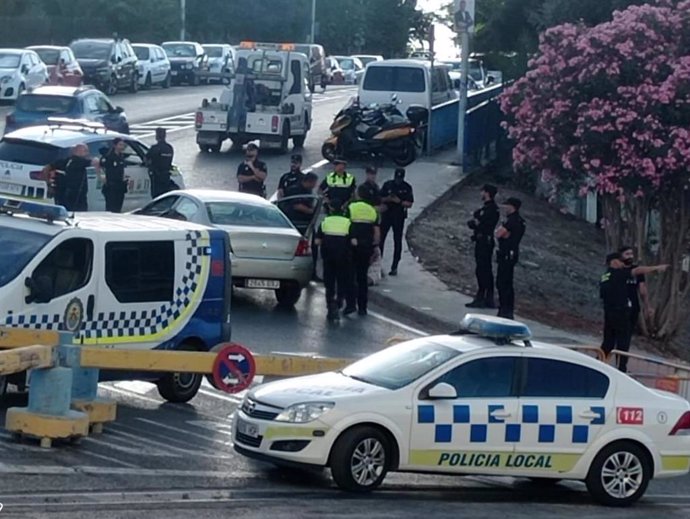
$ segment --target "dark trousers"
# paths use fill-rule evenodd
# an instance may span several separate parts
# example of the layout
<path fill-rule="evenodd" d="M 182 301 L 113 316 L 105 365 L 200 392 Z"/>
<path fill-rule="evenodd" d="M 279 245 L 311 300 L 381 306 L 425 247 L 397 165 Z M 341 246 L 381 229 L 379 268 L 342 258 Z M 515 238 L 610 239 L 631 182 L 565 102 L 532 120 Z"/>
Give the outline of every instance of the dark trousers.
<path fill-rule="evenodd" d="M 340 254 L 334 254 L 333 251 L 329 251 L 323 254 L 323 273 L 324 285 L 326 293 L 326 299 L 329 316 L 335 315 L 339 308 L 339 299 L 343 299 L 350 300 L 351 296 L 351 265 L 348 255 L 344 253 Z"/>
<path fill-rule="evenodd" d="M 392 270 L 396 270 L 400 261 L 402 253 L 402 247 L 403 233 L 405 218 L 397 216 L 393 217 L 386 217 L 384 212 L 380 228 L 381 232 L 380 249 L 383 258 L 385 241 L 390 230 L 393 229 L 394 249 L 392 266 Z"/>
<path fill-rule="evenodd" d="M 498 255 L 498 263 L 496 281 L 496 287 L 498 291 L 499 301 L 499 307 L 498 316 L 509 319 L 514 319 L 514 301 L 515 297 L 513 284 L 514 272 L 514 267 L 517 262 L 517 258 L 513 256 L 500 253 Z"/>
<path fill-rule="evenodd" d="M 124 201 L 125 192 L 121 190 L 114 190 L 105 192 L 105 205 L 106 211 L 114 213 L 121 213 Z"/>
<path fill-rule="evenodd" d="M 354 307 L 354 300 L 356 295 L 357 308 L 361 311 L 366 311 L 368 303 L 368 272 L 373 251 L 373 247 L 362 246 L 353 248 L 353 268 L 354 280 L 356 288 L 356 294 L 352 292 L 351 302 L 347 302 L 349 307 Z"/>
<path fill-rule="evenodd" d="M 170 175 L 159 175 L 153 174 L 150 175 L 151 185 L 151 195 L 152 199 L 171 191 L 172 185 L 171 187 Z"/>
<path fill-rule="evenodd" d="M 85 196 L 78 196 L 73 194 L 68 191 L 67 193 L 61 196 L 56 196 L 55 201 L 56 205 L 61 205 L 71 212 L 76 211 L 88 211 L 87 200 Z"/>
<path fill-rule="evenodd" d="M 608 354 L 615 349 L 626 352 L 629 351 L 631 339 L 631 313 L 630 309 L 605 309 L 604 322 L 604 335 L 602 345 L 604 352 Z M 627 362 L 628 360 L 626 356 L 620 356 L 618 360 L 618 369 L 623 372 L 627 372 Z"/>
<path fill-rule="evenodd" d="M 494 303 L 494 280 L 492 267 L 493 251 L 494 249 L 493 240 L 489 241 L 485 239 L 475 242 L 475 256 L 476 268 L 475 272 L 477 280 L 478 291 L 475 299 L 491 305 Z"/>

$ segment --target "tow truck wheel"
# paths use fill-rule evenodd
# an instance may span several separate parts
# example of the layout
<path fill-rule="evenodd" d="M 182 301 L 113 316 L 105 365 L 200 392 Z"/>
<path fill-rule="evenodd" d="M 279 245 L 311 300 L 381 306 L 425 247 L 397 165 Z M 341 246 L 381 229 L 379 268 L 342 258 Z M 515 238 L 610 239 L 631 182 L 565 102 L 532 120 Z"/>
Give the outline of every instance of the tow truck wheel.
<path fill-rule="evenodd" d="M 194 373 L 168 373 L 158 380 L 157 385 L 158 391 L 161 397 L 172 403 L 183 403 L 187 402 L 196 396 L 202 382 L 202 375 Z M 176 350 L 181 351 L 199 351 L 192 344 L 183 344 Z"/>
<path fill-rule="evenodd" d="M 388 471 L 390 463 L 390 447 L 389 442 L 385 435 L 377 428 L 365 426 L 358 426 L 347 431 L 339 437 L 332 448 L 330 464 L 332 476 L 338 487 L 344 490 L 359 492 L 369 492 L 378 487 L 383 481 Z"/>
<path fill-rule="evenodd" d="M 288 121 L 285 121 L 283 125 L 282 131 L 281 138 L 280 152 L 284 154 L 289 151 L 290 129 L 290 125 Z"/>
<path fill-rule="evenodd" d="M 221 149 L 221 144 L 216 144 L 208 147 L 209 152 L 214 153 L 219 153 Z"/>
<path fill-rule="evenodd" d="M 607 446 L 599 452 L 592 463 L 587 477 L 585 481 L 588 491 L 596 501 L 606 506 L 623 507 L 631 505 L 642 497 L 646 490 L 653 473 L 652 463 L 647 452 L 637 444 L 625 441 L 620 441 Z"/>

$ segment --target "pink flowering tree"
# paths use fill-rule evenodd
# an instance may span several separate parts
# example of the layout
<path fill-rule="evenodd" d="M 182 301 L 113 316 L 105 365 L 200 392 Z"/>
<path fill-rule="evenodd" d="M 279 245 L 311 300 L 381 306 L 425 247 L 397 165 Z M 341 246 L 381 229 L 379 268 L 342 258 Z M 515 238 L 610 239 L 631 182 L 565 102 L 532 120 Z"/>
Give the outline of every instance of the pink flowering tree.
<path fill-rule="evenodd" d="M 607 243 L 612 248 L 625 244 L 633 244 L 643 264 L 667 263 L 672 266 L 665 274 L 649 277 L 650 296 L 655 312 L 645 317 L 645 330 L 652 336 L 666 341 L 674 336 L 690 315 L 690 282 L 684 260 L 690 251 L 690 1 L 659 0 L 652 5 L 635 6 L 614 13 L 612 21 L 594 27 L 566 24 L 551 28 L 541 35 L 538 55 L 531 60 L 528 73 L 505 92 L 501 101 L 509 134 L 514 143 L 513 159 L 516 171 L 537 173 L 559 194 L 585 194 L 590 191 L 598 193 L 602 202 Z"/>

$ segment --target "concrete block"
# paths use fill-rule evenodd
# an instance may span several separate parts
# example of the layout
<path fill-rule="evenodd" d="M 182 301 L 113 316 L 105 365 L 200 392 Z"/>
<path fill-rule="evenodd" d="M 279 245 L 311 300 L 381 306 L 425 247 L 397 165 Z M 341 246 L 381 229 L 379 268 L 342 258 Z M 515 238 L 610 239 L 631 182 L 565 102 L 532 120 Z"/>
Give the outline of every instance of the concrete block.
<path fill-rule="evenodd" d="M 72 386 L 72 371 L 70 368 L 58 367 L 53 368 L 34 370 L 31 375 L 29 396 L 28 411 L 36 414 L 58 416 L 65 416 L 70 410 Z"/>

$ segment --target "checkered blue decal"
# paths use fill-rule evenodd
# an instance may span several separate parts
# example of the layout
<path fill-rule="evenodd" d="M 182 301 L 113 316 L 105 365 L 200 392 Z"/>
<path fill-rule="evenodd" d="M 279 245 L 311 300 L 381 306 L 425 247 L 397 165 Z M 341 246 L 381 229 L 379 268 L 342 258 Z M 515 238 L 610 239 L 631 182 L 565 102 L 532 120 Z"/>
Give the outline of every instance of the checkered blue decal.
<path fill-rule="evenodd" d="M 588 409 L 598 417 L 591 420 L 575 417 L 572 406 L 549 404 L 551 406 L 555 405 L 555 414 L 552 406 L 547 413 L 552 417 L 549 423 L 543 418 L 545 406 L 529 404 L 521 406 L 519 417 L 521 423 L 508 423 L 497 415 L 505 407 L 501 404 L 489 404 L 483 414 L 475 412 L 474 416 L 485 416 L 485 419 L 471 419 L 471 405 L 452 405 L 452 416 L 440 417 L 434 405 L 423 404 L 417 407 L 417 424 L 427 424 L 433 428 L 434 443 L 450 443 L 454 441 L 464 443 L 486 443 L 492 440 L 518 443 L 531 440 L 537 443 L 549 444 L 558 441 L 564 443 L 588 443 L 592 426 L 605 425 L 606 411 L 604 407 L 593 406 Z M 443 415 L 450 414 L 444 410 Z"/>

